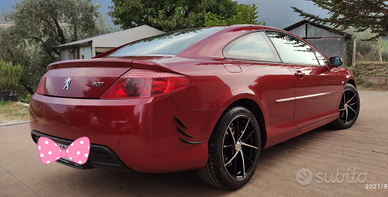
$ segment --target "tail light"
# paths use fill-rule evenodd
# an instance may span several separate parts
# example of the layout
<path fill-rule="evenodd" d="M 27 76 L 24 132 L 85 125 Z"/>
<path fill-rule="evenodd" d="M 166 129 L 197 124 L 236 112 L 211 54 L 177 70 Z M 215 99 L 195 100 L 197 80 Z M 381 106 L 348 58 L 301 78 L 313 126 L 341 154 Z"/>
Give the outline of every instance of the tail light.
<path fill-rule="evenodd" d="M 147 70 L 137 69 L 132 69 L 117 80 L 107 92 L 103 95 L 101 99 L 109 99 L 128 98 L 147 97 L 159 95 L 164 94 L 178 90 L 184 88 L 188 84 L 189 80 L 186 76 L 184 76 L 177 74 L 161 72 Z"/>
<path fill-rule="evenodd" d="M 46 73 L 41 79 L 36 90 L 36 93 L 39 94 L 43 95 L 44 94 L 44 90 L 46 81 Z"/>

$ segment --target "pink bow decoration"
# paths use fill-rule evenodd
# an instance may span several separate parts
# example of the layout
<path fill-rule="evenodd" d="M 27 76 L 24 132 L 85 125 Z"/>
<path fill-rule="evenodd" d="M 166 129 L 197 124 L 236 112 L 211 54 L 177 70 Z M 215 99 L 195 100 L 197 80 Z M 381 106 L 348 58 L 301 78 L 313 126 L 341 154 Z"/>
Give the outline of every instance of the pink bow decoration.
<path fill-rule="evenodd" d="M 44 137 L 40 137 L 37 144 L 38 144 L 38 149 L 39 157 L 42 163 L 45 164 L 49 164 L 54 162 L 61 158 L 67 158 L 72 161 L 78 164 L 85 164 L 88 159 L 89 154 L 90 150 L 90 141 L 88 137 L 82 137 L 77 139 L 72 143 L 69 145 L 67 149 L 62 149 L 52 140 L 48 138 Z"/>

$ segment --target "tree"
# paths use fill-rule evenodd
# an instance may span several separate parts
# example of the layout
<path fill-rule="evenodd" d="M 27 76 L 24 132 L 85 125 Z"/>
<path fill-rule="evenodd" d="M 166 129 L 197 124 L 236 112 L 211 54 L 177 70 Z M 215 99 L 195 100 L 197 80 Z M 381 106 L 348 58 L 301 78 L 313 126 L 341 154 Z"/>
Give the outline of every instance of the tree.
<path fill-rule="evenodd" d="M 101 13 L 97 11 L 100 5 L 94 3 L 90 0 L 25 0 L 16 2 L 16 6 L 12 7 L 12 11 L 3 14 L 8 22 L 12 22 L 13 25 L 0 30 L 0 58 L 3 60 L 21 64 L 24 68 L 21 83 L 30 94 L 34 93 L 34 89 L 37 85 L 40 78 L 44 73 L 48 64 L 57 60 L 57 55 L 59 55 L 59 50 L 53 47 L 60 44 L 63 44 L 96 35 L 109 32 L 110 29 L 101 17 Z"/>
<path fill-rule="evenodd" d="M 388 35 L 388 5 L 385 0 L 307 0 L 314 2 L 318 6 L 325 10 L 328 10 L 328 12 L 331 16 L 328 18 L 320 18 L 320 17 L 303 11 L 293 6 L 294 11 L 299 13 L 303 17 L 314 22 L 322 24 L 330 24 L 337 28 L 344 30 L 350 27 L 354 27 L 359 32 L 369 29 L 377 35 L 368 40 L 374 40 L 379 37 Z"/>
<path fill-rule="evenodd" d="M 14 62 L 23 66 L 23 74 L 20 83 L 22 86 L 22 88 L 18 87 L 17 91 L 20 95 L 31 94 L 35 93 L 33 87 L 36 87 L 39 80 L 46 70 L 47 63 L 54 61 L 44 53 L 41 48 L 35 46 L 26 40 L 18 38 L 20 37 L 12 33 L 14 26 L 9 27 L 4 29 L 0 28 L 0 56 L 2 60 Z"/>
<path fill-rule="evenodd" d="M 265 22 L 258 22 L 257 19 L 258 18 L 257 13 L 259 12 L 255 11 L 258 9 L 254 3 L 252 5 L 248 4 L 249 5 L 243 4 L 238 4 L 236 8 L 237 9 L 237 13 L 230 18 L 226 18 L 226 17 L 209 12 L 205 15 L 205 21 L 204 25 L 207 26 L 223 25 L 242 24 L 244 24 L 265 25 Z"/>
<path fill-rule="evenodd" d="M 143 25 L 148 25 L 163 31 L 170 31 L 189 28 L 204 26 L 205 22 L 205 15 L 209 12 L 229 19 L 238 13 L 237 8 L 237 2 L 229 0 L 166 0 L 162 1 L 148 0 L 112 0 L 114 5 L 110 7 L 111 11 L 108 13 L 113 19 L 114 24 L 121 25 L 121 29 L 125 29 Z"/>
<path fill-rule="evenodd" d="M 23 67 L 19 64 L 14 65 L 12 62 L 6 62 L 0 59 L 0 91 L 10 90 L 11 89 L 17 85 L 21 76 L 22 76 Z"/>

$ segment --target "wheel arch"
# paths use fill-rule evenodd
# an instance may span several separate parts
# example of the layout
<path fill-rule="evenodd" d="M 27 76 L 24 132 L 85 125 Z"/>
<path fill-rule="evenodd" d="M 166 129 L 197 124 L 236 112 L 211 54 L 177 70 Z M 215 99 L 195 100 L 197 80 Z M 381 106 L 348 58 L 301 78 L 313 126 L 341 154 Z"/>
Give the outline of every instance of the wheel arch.
<path fill-rule="evenodd" d="M 350 79 L 347 83 L 351 84 L 352 85 L 356 88 L 357 88 L 355 81 L 352 79 Z"/>
<path fill-rule="evenodd" d="M 248 109 L 249 111 L 253 113 L 257 120 L 259 124 L 261 139 L 261 148 L 264 148 L 266 144 L 267 140 L 267 136 L 265 127 L 265 123 L 263 113 L 259 105 L 254 101 L 250 99 L 246 98 L 242 98 L 242 99 L 237 100 L 232 103 L 227 107 L 223 113 L 223 114 L 230 110 L 232 108 L 238 106 L 244 107 Z"/>

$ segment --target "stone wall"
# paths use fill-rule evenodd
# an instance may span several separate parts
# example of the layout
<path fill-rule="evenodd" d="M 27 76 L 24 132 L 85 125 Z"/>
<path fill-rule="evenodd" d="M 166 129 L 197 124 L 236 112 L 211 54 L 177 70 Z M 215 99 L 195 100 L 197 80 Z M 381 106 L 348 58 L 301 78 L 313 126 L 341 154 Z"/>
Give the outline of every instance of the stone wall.
<path fill-rule="evenodd" d="M 359 76 L 381 77 L 388 77 L 388 63 L 385 62 L 381 63 L 377 63 L 373 62 L 374 63 L 357 63 L 357 65 L 352 70 L 354 74 L 354 75 Z"/>
<path fill-rule="evenodd" d="M 388 85 L 388 78 L 386 77 L 376 77 L 364 76 L 360 76 L 358 77 L 367 82 L 370 82 L 374 84 L 383 85 Z"/>
<path fill-rule="evenodd" d="M 388 85 L 388 63 L 386 62 L 379 63 L 375 62 L 371 62 L 373 63 L 357 63 L 356 67 L 352 70 L 354 75 L 363 80 L 367 82 L 370 82 L 374 84 L 383 85 Z"/>

